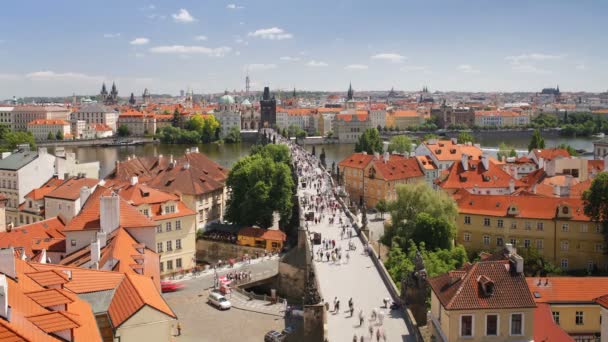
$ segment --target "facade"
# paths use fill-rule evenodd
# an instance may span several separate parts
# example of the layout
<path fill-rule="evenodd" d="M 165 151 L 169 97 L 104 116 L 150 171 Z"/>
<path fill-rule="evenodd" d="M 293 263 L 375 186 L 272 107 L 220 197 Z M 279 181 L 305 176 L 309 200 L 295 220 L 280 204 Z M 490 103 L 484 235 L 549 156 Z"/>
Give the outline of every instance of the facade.
<path fill-rule="evenodd" d="M 44 195 L 44 215 L 46 219 L 59 216 L 67 223 L 80 212 L 82 207 L 89 197 L 95 190 L 99 181 L 97 178 L 85 178 L 82 176 L 68 178 L 64 180 L 53 189 Z"/>
<path fill-rule="evenodd" d="M 593 143 L 594 147 L 594 159 L 602 159 L 607 156 L 608 156 L 608 139 L 603 139 L 601 140 L 596 141 Z"/>
<path fill-rule="evenodd" d="M 242 101 L 240 107 L 241 113 L 241 130 L 258 130 L 260 127 L 261 116 L 259 111 L 252 105 L 248 98 Z"/>
<path fill-rule="evenodd" d="M 472 127 L 475 123 L 475 112 L 472 108 L 468 107 L 453 107 L 444 105 L 439 108 L 431 109 L 431 116 L 440 118 L 438 119 L 440 129 L 441 128 L 447 128 L 452 125 L 463 125 L 467 127 Z"/>
<path fill-rule="evenodd" d="M 383 128 L 386 127 L 387 117 L 387 112 L 384 110 L 370 110 L 369 115 L 371 123 L 371 127 L 377 128 L 379 127 Z"/>
<path fill-rule="evenodd" d="M 87 125 L 96 124 L 103 124 L 109 126 L 114 133 L 117 129 L 118 112 L 115 110 L 100 104 L 95 103 L 81 107 L 76 111 L 70 114 L 70 122 L 79 121 L 84 121 Z"/>
<path fill-rule="evenodd" d="M 420 169 L 424 172 L 425 178 L 426 183 L 432 188 L 436 190 L 437 188 L 437 184 L 435 181 L 439 176 L 439 171 L 437 167 L 429 156 L 416 156 Z"/>
<path fill-rule="evenodd" d="M 13 126 L 13 108 L 15 107 L 7 106 L 0 106 L 0 125 L 4 125 L 9 127 L 12 128 Z"/>
<path fill-rule="evenodd" d="M 48 140 L 49 134 L 53 136 L 53 139 L 56 139 L 56 136 L 60 131 L 64 139 L 69 139 L 71 136 L 71 126 L 69 122 L 64 120 L 40 119 L 27 123 L 27 131 L 32 133 L 36 141 L 43 141 Z"/>
<path fill-rule="evenodd" d="M 70 110 L 68 108 L 59 106 L 33 105 L 26 105 L 22 106 L 15 106 L 12 111 L 12 129 L 16 131 L 27 131 L 28 123 L 37 120 L 60 120 L 69 121 Z"/>
<path fill-rule="evenodd" d="M 600 226 L 590 220 L 583 212 L 583 203 L 581 199 L 537 196 L 531 195 L 508 196 L 488 195 L 474 195 L 460 190 L 455 196 L 459 210 L 456 242 L 463 245 L 469 251 L 493 251 L 502 247 L 507 243 L 523 248 L 534 247 L 544 259 L 565 270 L 587 270 L 592 272 L 598 269 L 608 269 L 608 263 L 604 253 L 606 246 Z"/>
<path fill-rule="evenodd" d="M 475 125 L 483 127 L 494 127 L 517 126 L 522 126 L 530 124 L 530 116 L 519 112 L 511 111 L 495 110 L 497 111 L 475 111 Z"/>
<path fill-rule="evenodd" d="M 152 134 L 156 132 L 156 120 L 154 114 L 148 114 L 143 112 L 133 111 L 128 111 L 126 112 L 121 112 L 119 116 L 117 121 L 118 127 L 125 125 L 129 130 L 131 136 L 143 136 L 147 134 Z"/>
<path fill-rule="evenodd" d="M 47 153 L 46 148 L 39 148 L 37 152 L 29 150 L 28 146 L 17 152 L 9 155 L 0 160 L 0 192 L 7 198 L 6 207 L 6 222 L 15 225 L 19 225 L 18 208 L 21 203 L 25 200 L 25 195 L 31 191 L 40 187 L 49 179 L 53 176 L 54 172 L 55 156 Z"/>
<path fill-rule="evenodd" d="M 395 127 L 398 129 L 405 129 L 409 127 L 416 127 L 423 123 L 424 123 L 424 119 L 417 111 L 413 110 L 396 110 L 398 111 L 390 112 L 388 115 L 392 124 L 391 126 Z"/>
<path fill-rule="evenodd" d="M 58 187 L 63 181 L 55 177 L 53 177 L 40 187 L 41 188 L 34 189 L 25 195 L 25 201 L 19 205 L 19 218 L 15 226 L 27 225 L 34 222 L 45 220 L 45 202 L 44 197 Z"/>
<path fill-rule="evenodd" d="M 396 187 L 399 185 L 425 181 L 425 175 L 421 169 L 415 157 L 406 158 L 400 155 L 386 153 L 382 156 L 378 155 L 370 155 L 363 153 L 355 153 L 338 163 L 338 167 L 343 180 L 343 184 L 351 199 L 355 201 L 360 205 L 364 204 L 368 207 L 374 207 L 378 201 L 383 199 L 387 201 L 396 199 Z"/>
<path fill-rule="evenodd" d="M 282 251 L 284 243 L 286 240 L 286 234 L 279 230 L 274 230 L 250 227 L 246 227 L 241 229 L 240 229 L 237 235 L 237 243 L 238 245 L 262 248 L 270 252 L 278 252 Z"/>
<path fill-rule="evenodd" d="M 55 160 L 55 173 L 59 179 L 66 179 L 70 177 L 82 177 L 98 179 L 100 174 L 100 161 L 85 162 L 81 162 L 76 159 L 75 153 L 71 152 L 67 153 L 59 147 L 55 147 L 55 151 L 56 155 Z"/>
<path fill-rule="evenodd" d="M 241 129 L 241 115 L 239 107 L 234 98 L 226 92 L 218 101 L 218 112 L 213 114 L 220 123 L 221 131 L 221 135 L 225 136 L 229 133 L 231 129 L 236 128 L 240 131 Z"/>
<path fill-rule="evenodd" d="M 528 291 L 526 282 L 523 272 L 523 258 L 513 252 L 508 260 L 488 261 L 480 261 L 472 265 L 467 263 L 460 269 L 428 279 L 431 290 L 431 311 L 432 333 L 437 341 L 532 341 L 534 337 L 534 311 L 536 307 L 532 294 Z"/>
<path fill-rule="evenodd" d="M 269 87 L 264 87 L 263 95 L 260 101 L 261 121 L 261 127 L 271 127 L 277 124 L 277 109 L 276 105 L 277 105 L 275 97 L 270 95 Z"/>
<path fill-rule="evenodd" d="M 371 122 L 366 111 L 360 113 L 357 110 L 356 114 L 336 114 L 332 123 L 333 135 L 335 137 L 341 142 L 346 143 L 353 143 L 357 142 L 360 136 L 364 133 L 367 128 L 371 128 Z"/>

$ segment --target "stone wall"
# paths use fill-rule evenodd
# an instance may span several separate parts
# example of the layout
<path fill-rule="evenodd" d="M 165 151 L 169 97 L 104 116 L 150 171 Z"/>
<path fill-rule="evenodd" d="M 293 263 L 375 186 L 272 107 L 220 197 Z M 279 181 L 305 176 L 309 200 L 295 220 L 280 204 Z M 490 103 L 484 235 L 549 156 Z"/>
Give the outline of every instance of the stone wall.
<path fill-rule="evenodd" d="M 212 264 L 216 263 L 219 260 L 225 261 L 232 258 L 239 258 L 247 254 L 251 257 L 255 257 L 256 253 L 260 255 L 264 255 L 265 251 L 263 248 L 258 248 L 246 246 L 242 246 L 234 244 L 201 239 L 196 241 L 196 259 L 199 261 L 203 261 Z"/>
<path fill-rule="evenodd" d="M 304 295 L 306 272 L 305 270 L 284 262 L 279 262 L 279 274 L 277 275 L 276 282 L 278 292 L 287 298 L 294 301 L 295 303 L 300 304 Z"/>

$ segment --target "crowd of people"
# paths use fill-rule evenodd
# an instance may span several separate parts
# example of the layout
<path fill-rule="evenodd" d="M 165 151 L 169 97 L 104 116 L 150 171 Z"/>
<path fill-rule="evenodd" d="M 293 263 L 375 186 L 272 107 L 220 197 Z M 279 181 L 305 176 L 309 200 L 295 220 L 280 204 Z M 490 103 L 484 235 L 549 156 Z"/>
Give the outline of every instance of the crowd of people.
<path fill-rule="evenodd" d="M 237 234 L 230 232 L 211 230 L 212 231 L 207 231 L 203 233 L 202 238 L 208 240 L 223 242 L 236 243 L 237 239 Z"/>

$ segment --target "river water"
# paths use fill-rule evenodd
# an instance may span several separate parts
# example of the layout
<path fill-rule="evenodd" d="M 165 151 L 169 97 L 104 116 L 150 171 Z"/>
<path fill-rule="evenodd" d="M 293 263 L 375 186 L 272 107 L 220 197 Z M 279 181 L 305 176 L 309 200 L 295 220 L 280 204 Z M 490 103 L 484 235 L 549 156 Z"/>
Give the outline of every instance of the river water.
<path fill-rule="evenodd" d="M 129 156 L 154 156 L 163 155 L 167 156 L 172 154 L 177 157 L 182 155 L 192 145 L 179 145 L 147 144 L 147 145 L 113 147 L 66 147 L 66 152 L 75 152 L 78 160 L 82 162 L 99 161 L 101 169 L 100 175 L 104 177 L 113 170 L 116 160 L 124 160 Z M 247 155 L 253 143 L 249 142 L 243 142 L 239 144 L 199 144 L 198 147 L 200 152 L 205 154 L 213 160 L 225 167 L 229 168 L 240 158 Z M 483 148 L 491 155 L 495 155 L 497 146 L 503 142 L 515 147 L 519 154 L 527 153 L 527 146 L 532 132 L 528 134 L 506 137 L 499 135 L 501 134 L 480 136 L 477 137 Z M 354 144 L 326 144 L 315 146 L 316 153 L 320 154 L 322 149 L 325 149 L 327 166 L 331 166 L 332 162 L 337 163 L 354 151 Z M 575 138 L 545 137 L 546 146 L 551 147 L 563 143 L 569 144 L 576 149 L 593 150 L 593 139 Z M 312 150 L 312 145 L 306 145 L 307 150 Z M 49 152 L 54 152 L 54 148 L 49 146 Z"/>

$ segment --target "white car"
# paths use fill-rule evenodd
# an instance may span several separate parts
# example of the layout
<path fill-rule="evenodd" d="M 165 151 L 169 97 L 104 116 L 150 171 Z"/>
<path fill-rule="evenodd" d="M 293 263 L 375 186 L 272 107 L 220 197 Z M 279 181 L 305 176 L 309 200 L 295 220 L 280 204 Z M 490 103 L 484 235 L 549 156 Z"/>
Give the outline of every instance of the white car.
<path fill-rule="evenodd" d="M 224 296 L 219 293 L 215 292 L 211 292 L 209 295 L 208 300 L 211 304 L 217 307 L 218 309 L 222 310 L 226 310 L 231 308 L 231 303 Z"/>

